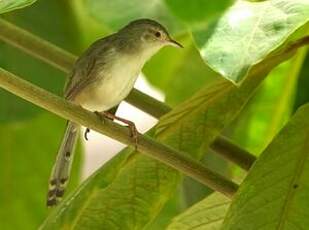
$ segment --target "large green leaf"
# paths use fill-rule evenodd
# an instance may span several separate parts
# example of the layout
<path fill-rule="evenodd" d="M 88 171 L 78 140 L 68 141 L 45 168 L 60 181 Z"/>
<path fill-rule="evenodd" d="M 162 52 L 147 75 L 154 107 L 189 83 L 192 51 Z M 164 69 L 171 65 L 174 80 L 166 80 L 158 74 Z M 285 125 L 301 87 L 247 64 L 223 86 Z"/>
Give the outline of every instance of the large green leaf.
<path fill-rule="evenodd" d="M 229 207 L 231 202 L 228 198 L 218 193 L 213 193 L 213 194 L 199 202 L 194 205 L 178 216 L 173 219 L 171 223 L 166 230 L 190 230 L 194 229 L 199 230 L 218 230 L 221 228 L 224 218 Z"/>
<path fill-rule="evenodd" d="M 272 52 L 277 49 L 284 49 L 283 44 L 291 34 L 308 22 L 309 18 L 309 2 L 306 0 L 273 0 L 254 2 L 239 0 L 224 15 L 214 24 L 212 29 L 196 31 L 194 37 L 200 49 L 200 52 L 205 61 L 216 71 L 226 78 L 234 83 L 240 83 L 248 74 L 251 68 L 259 63 Z"/>
<path fill-rule="evenodd" d="M 252 153 L 256 154 L 260 154 L 270 142 L 273 138 L 288 120 L 293 110 L 294 98 L 299 72 L 305 57 L 306 52 L 305 48 L 290 60 L 280 65 L 273 70 L 252 99 L 237 118 L 237 120 L 233 125 L 233 139 Z M 259 136 L 255 134 L 259 132 Z"/>
<path fill-rule="evenodd" d="M 0 1 L 0 14 L 11 11 L 17 9 L 25 7 L 34 3 L 37 0 L 4 0 Z"/>
<path fill-rule="evenodd" d="M 308 179 L 309 175 L 309 118 L 309 103 L 299 109 L 291 120 L 261 155 L 242 184 L 233 201 L 223 225 L 223 229 L 307 229 L 309 222 L 309 183 Z"/>
<path fill-rule="evenodd" d="M 74 226 L 77 229 L 99 229 L 103 226 L 107 229 L 140 229 L 153 220 L 175 191 L 179 182 L 180 173 L 164 165 L 141 154 L 136 153 L 126 157 L 125 162 L 119 171 L 109 175 L 109 181 L 105 179 L 104 167 L 100 170 L 55 210 L 51 213 L 41 229 L 62 229 Z M 193 157 L 200 160 L 205 149 L 219 133 L 234 117 L 240 110 L 267 74 L 274 66 L 294 53 L 289 49 L 288 53 L 278 53 L 251 71 L 248 79 L 238 88 L 226 80 L 220 79 L 215 83 L 204 88 L 191 98 L 178 106 L 160 120 L 156 136 L 158 140 L 167 143 L 176 148 L 187 152 Z M 113 160 L 108 167 L 113 168 Z M 116 164 L 115 168 L 120 169 Z"/>

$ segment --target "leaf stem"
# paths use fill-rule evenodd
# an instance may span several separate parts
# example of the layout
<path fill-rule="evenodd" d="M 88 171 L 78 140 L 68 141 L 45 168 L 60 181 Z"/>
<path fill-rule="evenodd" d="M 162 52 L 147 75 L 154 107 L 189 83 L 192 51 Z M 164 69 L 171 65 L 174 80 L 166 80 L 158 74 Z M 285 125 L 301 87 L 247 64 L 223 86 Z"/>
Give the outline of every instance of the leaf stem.
<path fill-rule="evenodd" d="M 77 57 L 70 53 L 58 47 L 53 44 L 38 37 L 25 30 L 22 29 L 9 22 L 0 18 L 0 39 L 15 47 L 16 47 L 33 56 L 67 73 L 69 73 Z M 164 103 L 159 101 L 136 89 L 133 89 L 129 96 L 125 100 L 136 107 L 158 119 L 165 114 L 172 110 L 170 107 Z M 225 138 L 219 138 L 219 140 L 215 141 L 210 147 L 217 153 L 224 156 L 227 159 L 237 164 L 241 167 L 248 169 L 248 165 L 247 158 L 254 158 L 254 156 L 249 157 L 247 152 L 234 145 Z M 244 156 L 241 154 L 246 153 Z M 246 160 L 243 163 L 242 160 Z"/>
<path fill-rule="evenodd" d="M 22 98 L 29 101 L 38 106 L 39 106 L 64 118 L 80 124 L 94 130 L 128 145 L 135 146 L 135 140 L 130 137 L 130 133 L 128 129 L 107 119 L 100 118 L 93 113 L 85 109 L 32 84 L 0 68 L 0 86 L 6 90 L 17 95 Z M 140 152 L 160 161 L 172 167 L 217 191 L 222 193 L 231 198 L 237 190 L 238 186 L 237 184 L 214 172 L 205 167 L 199 162 L 193 159 L 184 153 L 176 150 L 170 147 L 160 143 L 149 137 L 145 136 L 139 134 L 137 148 Z"/>

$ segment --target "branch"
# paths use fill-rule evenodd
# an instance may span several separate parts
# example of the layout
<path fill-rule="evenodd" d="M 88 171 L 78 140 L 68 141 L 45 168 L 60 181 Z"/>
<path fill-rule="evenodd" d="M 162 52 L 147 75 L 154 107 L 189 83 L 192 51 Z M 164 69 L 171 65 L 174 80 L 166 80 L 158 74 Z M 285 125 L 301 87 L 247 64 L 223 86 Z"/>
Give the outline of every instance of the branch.
<path fill-rule="evenodd" d="M 60 116 L 94 130 L 128 145 L 135 146 L 135 141 L 130 138 L 130 134 L 127 128 L 106 119 L 102 120 L 93 113 L 65 100 L 14 75 L 0 68 L 0 87 L 19 96 L 28 101 Z M 193 159 L 184 153 L 162 144 L 147 136 L 139 135 L 137 149 L 141 152 L 172 167 L 217 191 L 222 193 L 231 198 L 237 190 L 238 185 L 222 176 L 212 171 L 205 167 L 199 162 Z"/>
<path fill-rule="evenodd" d="M 62 49 L 8 22 L 0 18 L 0 39 L 45 62 L 67 73 L 70 71 L 77 57 Z M 129 103 L 155 117 L 158 118 L 172 110 L 169 106 L 135 89 L 133 89 L 129 96 L 125 100 Z M 215 141 L 211 146 L 215 152 L 219 152 L 219 154 L 224 155 L 230 160 L 239 165 L 248 164 L 245 162 L 241 162 L 241 160 L 246 158 L 246 156 L 242 156 L 243 151 L 235 152 L 236 148 L 230 142 L 223 144 L 227 140 L 224 138 L 220 138 L 220 142 Z M 230 158 L 226 156 L 231 155 Z M 215 145 L 219 144 L 219 146 Z"/>
<path fill-rule="evenodd" d="M 226 138 L 221 136 L 220 138 L 220 136 L 210 145 L 211 149 L 220 155 L 224 158 L 233 162 L 245 170 L 249 170 L 255 161 L 256 157 L 232 142 Z"/>
<path fill-rule="evenodd" d="M 42 39 L 39 37 L 34 35 L 27 31 L 22 29 L 7 21 L 0 18 L 0 39 L 15 47 L 16 47 L 33 56 L 67 73 L 71 70 L 76 58 L 74 55 L 54 45 L 47 41 Z"/>

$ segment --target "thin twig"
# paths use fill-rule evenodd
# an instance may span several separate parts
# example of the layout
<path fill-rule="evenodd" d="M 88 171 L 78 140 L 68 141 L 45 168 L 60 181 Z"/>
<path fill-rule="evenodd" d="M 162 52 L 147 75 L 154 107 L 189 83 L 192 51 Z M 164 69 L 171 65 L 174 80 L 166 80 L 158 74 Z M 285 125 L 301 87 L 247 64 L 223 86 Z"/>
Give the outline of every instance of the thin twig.
<path fill-rule="evenodd" d="M 102 122 L 102 118 L 100 118 L 93 113 L 65 100 L 62 98 L 34 85 L 0 68 L 0 87 L 1 87 L 10 92 L 15 94 L 28 101 L 62 117 L 85 126 L 128 145 L 135 146 L 135 141 L 130 136 L 129 130 L 125 127 L 119 125 L 107 119 Z M 199 162 L 193 159 L 187 155 L 168 146 L 162 144 L 147 136 L 139 135 L 137 148 L 140 152 L 160 161 L 174 168 L 217 191 L 222 193 L 231 198 L 237 190 L 238 185 L 222 176 L 212 171 L 205 167 Z"/>

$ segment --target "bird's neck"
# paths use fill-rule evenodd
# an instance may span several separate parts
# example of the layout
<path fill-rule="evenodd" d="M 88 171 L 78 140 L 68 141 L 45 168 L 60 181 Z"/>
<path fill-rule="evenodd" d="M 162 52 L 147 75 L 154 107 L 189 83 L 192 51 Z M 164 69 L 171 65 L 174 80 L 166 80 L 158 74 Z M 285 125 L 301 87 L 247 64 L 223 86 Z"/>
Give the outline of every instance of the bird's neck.
<path fill-rule="evenodd" d="M 151 46 L 153 47 L 142 48 L 138 51 L 136 53 L 137 57 L 138 55 L 141 60 L 143 66 L 154 54 L 155 54 L 163 47 L 161 46 Z"/>

